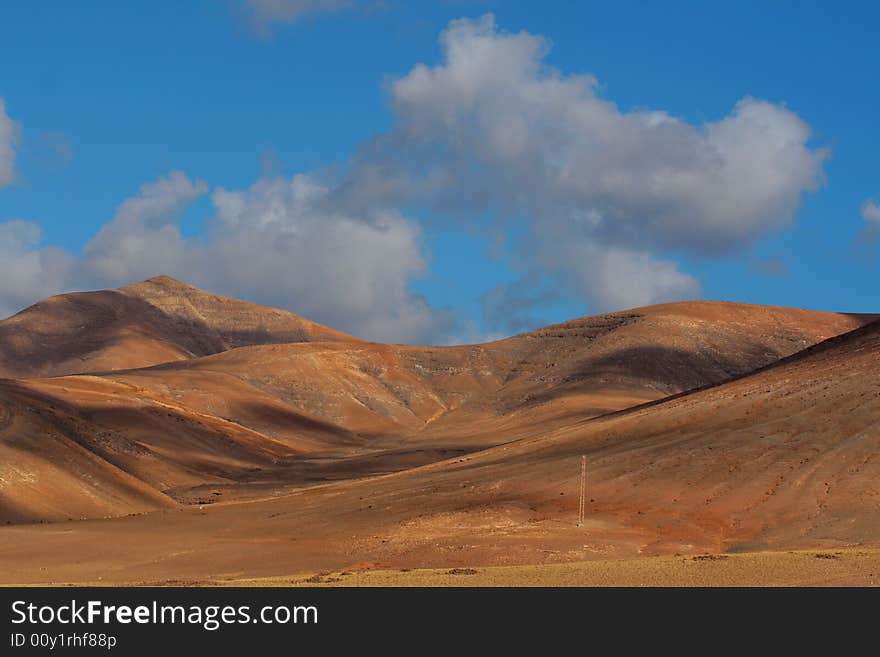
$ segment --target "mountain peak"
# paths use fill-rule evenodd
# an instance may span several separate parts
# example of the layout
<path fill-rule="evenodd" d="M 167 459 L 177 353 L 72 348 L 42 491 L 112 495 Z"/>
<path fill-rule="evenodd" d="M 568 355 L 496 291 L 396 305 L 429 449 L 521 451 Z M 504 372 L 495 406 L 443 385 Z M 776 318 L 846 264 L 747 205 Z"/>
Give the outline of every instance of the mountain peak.
<path fill-rule="evenodd" d="M 355 337 L 305 319 L 287 311 L 210 293 L 166 275 L 160 275 L 118 289 L 61 295 L 35 305 L 11 319 L 0 321 L 0 378 L 48 377 L 78 373 L 147 367 L 161 363 L 204 356 L 243 346 L 304 342 L 359 341 Z"/>
<path fill-rule="evenodd" d="M 163 275 L 158 275 L 148 279 L 143 282 L 148 282 L 156 284 L 169 285 L 177 286 L 180 285 L 185 285 L 183 282 L 170 276 L 162 274 Z"/>
<path fill-rule="evenodd" d="M 158 287 L 170 290 L 197 290 L 197 288 L 165 274 L 155 276 L 133 284 L 126 286 L 120 289 L 133 289 L 145 287 Z"/>

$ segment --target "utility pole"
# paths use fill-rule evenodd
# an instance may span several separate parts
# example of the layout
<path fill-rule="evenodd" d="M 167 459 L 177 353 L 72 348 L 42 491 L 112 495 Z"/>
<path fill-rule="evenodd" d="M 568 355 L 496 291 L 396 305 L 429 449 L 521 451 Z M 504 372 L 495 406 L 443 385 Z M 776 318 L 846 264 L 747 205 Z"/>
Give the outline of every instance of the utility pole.
<path fill-rule="evenodd" d="M 579 501 L 578 526 L 582 526 L 584 524 L 585 516 L 585 500 L 586 478 L 586 456 L 582 454 L 581 461 L 580 494 Z"/>

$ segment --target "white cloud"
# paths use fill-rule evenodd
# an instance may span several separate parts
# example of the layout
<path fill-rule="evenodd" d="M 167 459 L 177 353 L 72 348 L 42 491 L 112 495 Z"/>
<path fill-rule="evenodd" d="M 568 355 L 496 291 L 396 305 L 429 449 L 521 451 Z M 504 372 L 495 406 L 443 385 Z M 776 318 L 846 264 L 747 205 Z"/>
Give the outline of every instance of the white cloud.
<path fill-rule="evenodd" d="M 661 302 L 695 299 L 700 297 L 701 289 L 699 281 L 691 275 L 681 272 L 674 262 L 657 259 L 647 252 L 607 246 L 587 241 L 580 243 L 562 243 L 551 246 L 556 252 L 549 255 L 542 254 L 542 261 L 554 261 L 574 275 L 573 283 L 585 297 L 591 299 L 597 308 L 613 310 L 638 307 Z"/>
<path fill-rule="evenodd" d="M 245 191 L 215 190 L 211 197 L 216 211 L 204 236 L 190 239 L 181 235 L 178 224 L 184 209 L 209 190 L 206 184 L 177 171 L 142 187 L 139 194 L 122 202 L 111 221 L 87 244 L 78 260 L 56 249 L 39 248 L 39 227 L 27 222 L 0 223 L 0 261 L 5 265 L 0 290 L 0 310 L 5 316 L 45 296 L 70 289 L 115 287 L 164 273 L 213 291 L 292 310 L 309 318 L 366 338 L 416 343 L 446 341 L 455 324 L 451 314 L 434 309 L 408 289 L 410 282 L 426 270 L 417 225 L 392 211 L 375 212 L 363 218 L 332 211 L 325 203 L 328 191 L 307 176 L 260 181 Z"/>
<path fill-rule="evenodd" d="M 436 158 L 428 165 L 434 181 L 444 179 L 448 187 L 470 189 L 480 186 L 487 201 L 526 209 L 537 218 L 556 210 L 564 215 L 553 220 L 578 224 L 581 215 L 591 214 L 593 232 L 631 242 L 635 231 L 655 244 L 718 248 L 747 241 L 769 228 L 790 221 L 803 193 L 819 184 L 826 152 L 809 148 L 810 127 L 785 107 L 749 98 L 741 100 L 729 115 L 719 121 L 694 126 L 661 111 L 624 112 L 597 94 L 594 77 L 563 75 L 542 63 L 548 47 L 543 39 L 526 33 L 510 34 L 498 32 L 490 15 L 477 21 L 454 21 L 441 38 L 446 61 L 433 69 L 419 65 L 393 85 L 392 97 L 399 121 L 393 145 L 421 155 L 428 147 Z"/>
<path fill-rule="evenodd" d="M 368 338 L 413 342 L 443 342 L 453 323 L 449 314 L 431 309 L 424 300 L 408 291 L 409 282 L 426 271 L 418 227 L 394 211 L 382 210 L 366 216 L 353 216 L 326 205 L 329 191 L 304 174 L 289 179 L 262 180 L 246 191 L 233 192 L 219 189 L 212 196 L 218 213 L 206 245 L 202 267 L 206 282 L 245 297 L 287 307 L 312 318 Z"/>
<path fill-rule="evenodd" d="M 186 256 L 186 247 L 174 222 L 175 217 L 194 199 L 208 191 L 204 182 L 192 183 L 182 172 L 173 172 L 155 183 L 144 185 L 139 195 L 123 202 L 114 217 L 86 246 L 82 257 L 76 258 L 58 248 L 41 245 L 41 228 L 35 223 L 24 221 L 0 222 L 0 317 L 5 317 L 47 296 L 76 289 L 113 286 L 162 273 L 165 267 L 180 268 L 180 263 Z"/>
<path fill-rule="evenodd" d="M 629 305 L 697 293 L 696 281 L 661 258 L 670 249 L 708 255 L 736 249 L 793 220 L 803 194 L 820 185 L 826 151 L 810 147 L 810 127 L 787 107 L 747 97 L 738 102 L 726 117 L 696 126 L 662 111 L 624 111 L 598 94 L 596 80 L 590 75 L 564 75 L 544 63 L 549 44 L 538 35 L 499 32 L 491 15 L 477 20 L 455 20 L 440 38 L 445 60 L 438 66 L 419 65 L 390 86 L 396 124 L 392 131 L 363 148 L 343 190 L 349 204 L 425 203 L 458 216 L 475 217 L 486 211 L 527 217 L 532 231 L 532 268 L 566 268 L 581 281 L 580 289 L 596 304 Z M 635 277 L 643 289 L 617 276 L 605 275 L 611 271 Z"/>
<path fill-rule="evenodd" d="M 0 188 L 9 185 L 15 178 L 15 168 L 16 150 L 20 139 L 21 129 L 20 124 L 10 118 L 7 113 L 4 100 L 0 97 Z"/>
<path fill-rule="evenodd" d="M 96 285 L 111 285 L 149 277 L 179 269 L 181 263 L 186 261 L 188 245 L 181 235 L 176 221 L 184 209 L 200 196 L 208 192 L 208 186 L 202 181 L 191 182 L 183 172 L 173 171 L 168 175 L 153 183 L 143 185 L 139 194 L 124 201 L 119 207 L 113 218 L 85 247 L 83 260 L 80 266 L 82 279 Z"/>

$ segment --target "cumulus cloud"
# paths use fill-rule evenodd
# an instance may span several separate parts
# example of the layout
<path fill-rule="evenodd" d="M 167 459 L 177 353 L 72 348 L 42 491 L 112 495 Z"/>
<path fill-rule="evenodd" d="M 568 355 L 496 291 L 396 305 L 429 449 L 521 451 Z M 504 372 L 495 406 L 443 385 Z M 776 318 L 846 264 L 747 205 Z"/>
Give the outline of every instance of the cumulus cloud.
<path fill-rule="evenodd" d="M 630 242 L 637 234 L 655 244 L 723 249 L 747 241 L 768 228 L 789 222 L 802 194 L 818 185 L 826 152 L 809 148 L 810 127 L 785 107 L 746 97 L 722 120 L 694 126 L 661 111 L 624 112 L 597 94 L 595 78 L 583 75 L 565 76 L 542 64 L 548 47 L 542 38 L 525 33 L 509 34 L 497 31 L 491 15 L 476 21 L 455 21 L 441 37 L 446 62 L 431 69 L 421 65 L 393 84 L 392 99 L 400 122 L 392 145 L 414 150 L 429 148 L 446 157 L 429 165 L 430 180 L 460 189 L 481 188 L 485 200 L 526 209 L 535 217 L 562 211 L 562 221 L 588 226 L 593 233 Z M 463 172 L 457 165 L 470 162 Z"/>
<path fill-rule="evenodd" d="M 122 202 L 114 216 L 86 246 L 80 268 L 82 277 L 95 285 L 120 283 L 178 270 L 186 259 L 189 246 L 180 233 L 177 221 L 183 210 L 209 189 L 203 181 L 192 182 L 183 172 L 175 171 L 155 182 L 143 185 L 139 194 Z"/>
<path fill-rule="evenodd" d="M 15 177 L 15 163 L 17 147 L 20 139 L 21 129 L 20 124 L 10 118 L 6 111 L 4 99 L 0 97 L 0 188 L 9 185 Z"/>
<path fill-rule="evenodd" d="M 262 180 L 247 190 L 234 192 L 218 189 L 212 196 L 218 214 L 212 225 L 200 270 L 218 286 L 249 298 L 290 308 L 317 320 L 370 338 L 410 342 L 443 342 L 454 325 L 452 315 L 434 309 L 408 289 L 411 281 L 426 271 L 418 226 L 392 210 L 377 210 L 366 216 L 353 216 L 327 206 L 328 190 L 306 174 L 287 179 Z"/>
<path fill-rule="evenodd" d="M 56 249 L 39 247 L 39 227 L 27 222 L 0 223 L 0 256 L 9 271 L 0 285 L 0 311 L 8 314 L 47 295 L 71 289 L 115 287 L 164 273 L 216 292 L 286 308 L 320 322 L 367 338 L 416 343 L 445 342 L 456 321 L 451 313 L 433 308 L 408 288 L 412 280 L 426 270 L 417 224 L 392 211 L 377 211 L 366 217 L 354 217 L 330 210 L 326 205 L 327 190 L 306 175 L 260 181 L 242 192 L 217 188 L 211 196 L 215 211 L 204 236 L 196 238 L 183 237 L 178 226 L 184 210 L 209 189 L 206 184 L 176 171 L 142 187 L 140 193 L 122 202 L 114 216 L 86 246 L 78 259 Z"/>
<path fill-rule="evenodd" d="M 698 283 L 657 254 L 678 249 L 708 256 L 741 248 L 768 231 L 791 223 L 804 193 L 820 185 L 827 151 L 810 147 L 810 126 L 785 106 L 744 97 L 720 120 L 694 125 L 660 110 L 624 111 L 599 95 L 596 79 L 589 75 L 564 75 L 543 62 L 550 45 L 542 38 L 525 32 L 506 33 L 498 29 L 491 14 L 478 20 L 454 20 L 441 37 L 444 59 L 438 66 L 418 65 L 390 86 L 396 127 L 363 149 L 343 190 L 352 205 L 394 201 L 428 203 L 435 209 L 470 218 L 486 211 L 529 218 L 533 240 L 532 265 L 537 268 L 566 268 L 581 281 L 581 290 L 598 305 L 629 305 L 698 293 Z M 629 282 L 612 273 L 636 277 Z"/>
<path fill-rule="evenodd" d="M 572 282 L 585 298 L 591 299 L 597 308 L 613 310 L 643 306 L 655 303 L 699 298 L 701 289 L 698 279 L 681 271 L 674 262 L 657 258 L 647 252 L 628 249 L 585 240 L 580 243 L 576 242 L 545 245 L 541 248 L 551 248 L 554 252 L 548 256 L 541 256 L 541 260 L 557 263 L 573 276 Z"/>

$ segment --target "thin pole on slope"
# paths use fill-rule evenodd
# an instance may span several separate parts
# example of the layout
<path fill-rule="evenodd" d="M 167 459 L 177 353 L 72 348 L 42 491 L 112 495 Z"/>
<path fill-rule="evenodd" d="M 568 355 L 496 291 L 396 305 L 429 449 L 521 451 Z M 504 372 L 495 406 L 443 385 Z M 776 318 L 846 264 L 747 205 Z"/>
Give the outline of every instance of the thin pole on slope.
<path fill-rule="evenodd" d="M 579 501 L 578 526 L 583 526 L 585 519 L 585 500 L 586 478 L 586 456 L 582 454 L 581 461 L 580 494 Z"/>

